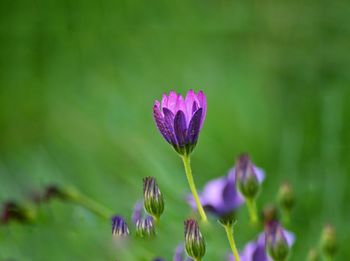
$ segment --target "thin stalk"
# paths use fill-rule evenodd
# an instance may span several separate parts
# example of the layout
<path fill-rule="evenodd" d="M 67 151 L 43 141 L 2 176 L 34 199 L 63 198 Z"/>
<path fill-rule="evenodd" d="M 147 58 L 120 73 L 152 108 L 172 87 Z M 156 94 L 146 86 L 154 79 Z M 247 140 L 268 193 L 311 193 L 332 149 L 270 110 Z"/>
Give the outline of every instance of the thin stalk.
<path fill-rule="evenodd" d="M 184 166 L 187 179 L 193 196 L 199 213 L 203 222 L 207 222 L 207 218 L 204 210 L 200 202 L 196 188 L 193 177 L 192 172 L 190 161 L 190 156 L 186 155 L 182 156 L 181 156 Z"/>
<path fill-rule="evenodd" d="M 230 246 L 235 259 L 235 261 L 240 261 L 239 253 L 238 252 L 235 242 L 233 234 L 233 225 L 231 223 L 223 225 L 225 229 Z"/>
<path fill-rule="evenodd" d="M 251 223 L 253 224 L 257 224 L 258 223 L 258 219 L 256 203 L 255 199 L 246 199 L 246 202 L 249 213 Z"/>
<path fill-rule="evenodd" d="M 86 196 L 79 193 L 76 193 L 72 199 L 71 197 L 72 202 L 78 204 L 94 213 L 99 216 L 106 219 L 110 219 L 113 214 L 113 212 L 104 206 L 90 198 Z"/>

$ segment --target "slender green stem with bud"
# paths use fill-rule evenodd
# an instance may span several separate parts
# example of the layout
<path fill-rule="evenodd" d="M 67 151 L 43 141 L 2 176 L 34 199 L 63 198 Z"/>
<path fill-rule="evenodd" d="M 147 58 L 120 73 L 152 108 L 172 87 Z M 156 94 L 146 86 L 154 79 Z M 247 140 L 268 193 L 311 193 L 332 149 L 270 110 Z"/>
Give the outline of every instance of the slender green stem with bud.
<path fill-rule="evenodd" d="M 71 196 L 71 201 L 78 204 L 96 214 L 97 215 L 102 217 L 103 218 L 110 219 L 113 214 L 113 212 L 104 206 L 90 198 L 82 194 L 78 193 L 73 193 L 75 194 Z"/>
<path fill-rule="evenodd" d="M 233 229 L 233 225 L 234 224 L 231 223 L 223 225 L 225 229 L 230 246 L 232 250 L 233 256 L 234 254 L 235 261 L 240 261 L 240 259 L 238 251 L 234 240 Z"/>
<path fill-rule="evenodd" d="M 246 198 L 246 204 L 249 212 L 250 220 L 252 224 L 256 224 L 258 223 L 258 219 L 256 203 L 255 199 L 250 199 Z"/>
<path fill-rule="evenodd" d="M 199 198 L 194 181 L 192 173 L 192 171 L 190 163 L 190 157 L 189 155 L 185 155 L 180 157 L 182 158 L 185 170 L 187 179 L 193 196 L 199 213 L 203 222 L 207 222 L 207 218 L 204 210 L 200 202 Z"/>

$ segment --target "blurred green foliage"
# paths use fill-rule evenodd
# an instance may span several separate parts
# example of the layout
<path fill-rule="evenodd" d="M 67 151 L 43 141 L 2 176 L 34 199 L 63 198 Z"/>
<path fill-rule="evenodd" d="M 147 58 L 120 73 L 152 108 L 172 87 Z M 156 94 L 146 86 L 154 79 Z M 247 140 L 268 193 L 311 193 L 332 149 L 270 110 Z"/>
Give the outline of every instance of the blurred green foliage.
<path fill-rule="evenodd" d="M 350 2 L 345 0 L 276 1 L 210 0 L 170 1 L 139 1 L 133 0 L 101 1 L 63 0 L 33 1 L 1 0 L 0 5 L 0 200 L 24 200 L 48 184 L 72 185 L 130 220 L 133 203 L 142 196 L 142 177 L 151 175 L 156 177 L 166 199 L 165 213 L 162 219 L 159 238 L 149 241 L 131 241 L 127 257 L 121 260 L 147 260 L 160 255 L 171 261 L 173 249 L 183 239 L 183 220 L 192 214 L 184 199 L 189 191 L 180 159 L 158 133 L 152 118 L 152 102 L 171 89 L 184 93 L 190 88 L 203 89 L 208 99 L 207 118 L 192 160 L 197 187 L 201 188 L 207 180 L 223 175 L 233 165 L 235 156 L 241 152 L 249 152 L 256 164 L 266 169 L 267 177 L 258 203 L 260 208 L 265 204 L 274 201 L 280 183 L 287 180 L 294 186 L 298 199 L 292 217 L 293 223 L 290 229 L 298 235 L 291 260 L 304 260 L 309 249 L 317 245 L 323 225 L 330 222 L 337 228 L 340 245 L 337 260 L 350 260 L 350 207 L 350 72 Z M 0 260 L 114 260 L 123 254 L 112 244 L 110 223 L 79 207 L 57 201 L 40 206 L 38 221 L 30 225 L 12 224 L 0 227 Z M 206 260 L 222 260 L 230 250 L 223 230 L 214 221 L 204 234 L 208 243 Z M 249 227 L 247 212 L 244 206 L 237 217 L 236 240 L 240 248 L 257 233 Z"/>

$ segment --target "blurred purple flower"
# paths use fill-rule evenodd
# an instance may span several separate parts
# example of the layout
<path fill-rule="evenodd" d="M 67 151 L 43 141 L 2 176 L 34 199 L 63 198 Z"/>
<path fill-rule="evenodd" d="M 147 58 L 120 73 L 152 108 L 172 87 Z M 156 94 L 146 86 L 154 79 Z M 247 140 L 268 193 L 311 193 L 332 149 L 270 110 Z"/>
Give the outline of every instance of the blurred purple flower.
<path fill-rule="evenodd" d="M 132 222 L 136 225 L 138 221 L 142 219 L 143 215 L 143 202 L 144 201 L 140 200 L 136 202 L 133 209 L 132 218 Z"/>
<path fill-rule="evenodd" d="M 153 107 L 153 115 L 157 126 L 160 132 L 168 143 L 172 145 L 177 152 L 182 155 L 189 154 L 191 153 L 196 145 L 200 131 L 203 125 L 206 115 L 207 106 L 205 94 L 201 90 L 196 94 L 193 90 L 189 90 L 185 98 L 173 91 L 170 92 L 168 96 L 164 94 L 161 101 L 156 100 Z"/>
<path fill-rule="evenodd" d="M 264 171 L 256 167 L 252 162 L 248 154 L 243 154 L 238 157 L 236 162 L 235 171 L 237 186 L 240 192 L 244 197 L 249 198 L 255 198 L 258 193 L 260 185 L 263 181 L 265 176 Z"/>
<path fill-rule="evenodd" d="M 257 240 L 252 241 L 248 242 L 243 250 L 240 254 L 240 257 L 241 261 L 272 261 L 272 259 L 267 255 L 266 250 L 265 243 L 267 235 L 267 234 L 268 233 L 264 232 L 259 234 Z M 295 240 L 295 238 L 294 234 L 290 232 L 285 230 L 282 228 L 287 241 L 290 248 L 292 246 Z M 229 255 L 228 261 L 235 261 L 233 255 Z"/>
<path fill-rule="evenodd" d="M 239 207 L 244 203 L 244 199 L 238 192 L 236 188 L 235 181 L 235 170 L 233 167 L 229 172 L 227 176 L 221 177 L 210 181 L 205 185 L 203 190 L 199 196 L 201 203 L 205 210 L 211 213 L 220 218 L 224 218 L 233 214 L 235 210 Z M 192 195 L 188 196 L 188 201 L 192 208 L 196 209 L 196 205 Z"/>
<path fill-rule="evenodd" d="M 295 235 L 287 231 L 280 225 L 278 221 L 271 221 L 265 224 L 265 241 L 266 249 L 269 255 L 275 260 L 284 260 L 287 258 L 290 249 L 295 240 Z"/>

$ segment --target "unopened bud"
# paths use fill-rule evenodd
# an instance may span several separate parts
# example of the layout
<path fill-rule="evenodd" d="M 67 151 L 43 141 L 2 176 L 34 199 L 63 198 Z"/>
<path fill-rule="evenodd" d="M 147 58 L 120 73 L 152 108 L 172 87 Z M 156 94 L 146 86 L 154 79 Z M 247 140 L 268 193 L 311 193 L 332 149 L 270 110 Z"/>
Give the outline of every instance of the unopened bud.
<path fill-rule="evenodd" d="M 159 219 L 164 210 L 164 200 L 161 192 L 154 177 L 147 177 L 143 179 L 144 202 L 144 206 L 147 212 L 155 218 L 156 220 Z"/>
<path fill-rule="evenodd" d="M 337 245 L 336 232 L 333 226 L 328 224 L 324 227 L 321 239 L 321 248 L 324 255 L 328 257 L 334 257 L 337 251 Z"/>
<path fill-rule="evenodd" d="M 153 218 L 151 216 L 147 216 L 145 219 L 141 219 L 137 220 L 136 224 L 136 228 L 137 234 L 141 237 L 147 237 L 154 236 L 156 233 L 155 229 L 154 222 Z"/>
<path fill-rule="evenodd" d="M 282 261 L 286 260 L 289 253 L 290 247 L 287 240 L 284 229 L 276 222 L 269 222 L 271 223 L 267 224 L 265 233 L 266 237 L 266 245 L 267 251 L 270 257 L 275 261 Z"/>
<path fill-rule="evenodd" d="M 127 224 L 124 219 L 123 217 L 119 216 L 113 216 L 111 220 L 112 220 L 112 234 L 119 237 L 123 237 L 129 235 L 130 233 Z"/>
<path fill-rule="evenodd" d="M 238 189 L 242 195 L 246 198 L 250 199 L 254 199 L 257 195 L 259 191 L 260 187 L 260 183 L 259 181 L 253 165 L 250 160 L 249 156 L 245 154 L 243 154 L 238 158 L 235 169 L 236 173 L 236 182 Z"/>
<path fill-rule="evenodd" d="M 199 229 L 198 222 L 192 219 L 190 219 L 185 221 L 185 246 L 187 254 L 192 258 L 196 260 L 201 260 L 202 258 L 205 254 L 206 248 L 204 239 Z"/>
<path fill-rule="evenodd" d="M 295 200 L 294 193 L 293 189 L 289 183 L 285 183 L 281 185 L 281 186 L 278 193 L 278 201 L 283 210 L 290 212 L 293 207 L 295 203 Z"/>
<path fill-rule="evenodd" d="M 264 223 L 268 223 L 272 221 L 278 221 L 279 217 L 278 216 L 278 211 L 275 205 L 268 205 L 264 207 L 262 215 L 263 217 Z"/>

